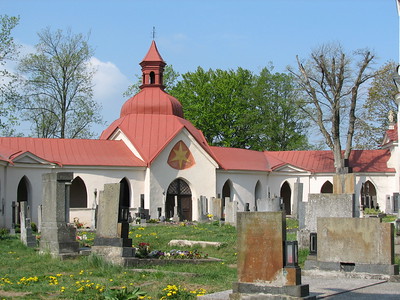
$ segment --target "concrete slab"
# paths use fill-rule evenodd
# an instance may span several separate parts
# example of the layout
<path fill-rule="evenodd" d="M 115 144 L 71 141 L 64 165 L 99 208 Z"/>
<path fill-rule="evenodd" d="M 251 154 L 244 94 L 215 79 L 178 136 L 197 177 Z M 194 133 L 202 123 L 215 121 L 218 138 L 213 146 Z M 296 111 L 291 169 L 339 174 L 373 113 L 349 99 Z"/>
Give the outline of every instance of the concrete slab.
<path fill-rule="evenodd" d="M 400 299 L 400 282 L 388 282 L 387 280 L 380 278 L 350 278 L 343 276 L 328 277 L 326 275 L 322 276 L 302 276 L 302 284 L 309 284 L 310 292 L 310 296 L 316 296 L 317 299 L 324 299 L 347 300 L 356 299 L 377 300 L 375 299 L 384 300 Z M 233 290 L 228 290 L 212 294 L 201 296 L 201 300 L 229 300 L 229 295 Z"/>

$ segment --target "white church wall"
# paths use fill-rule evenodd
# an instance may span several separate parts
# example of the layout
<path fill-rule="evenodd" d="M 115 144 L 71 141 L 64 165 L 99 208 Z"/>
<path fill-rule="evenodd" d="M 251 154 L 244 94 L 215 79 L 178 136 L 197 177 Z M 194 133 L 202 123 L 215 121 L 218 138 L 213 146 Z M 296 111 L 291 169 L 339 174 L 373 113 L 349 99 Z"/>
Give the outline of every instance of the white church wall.
<path fill-rule="evenodd" d="M 162 207 L 163 215 L 165 208 L 165 199 L 169 185 L 176 179 L 180 178 L 187 182 L 191 190 L 192 196 L 192 219 L 197 220 L 199 215 L 197 202 L 201 195 L 208 198 L 215 197 L 216 171 L 217 164 L 204 150 L 190 134 L 185 128 L 174 138 L 170 142 L 151 164 L 150 168 L 148 189 L 146 188 L 147 199 L 151 216 L 157 216 L 157 208 Z M 189 149 L 193 156 L 196 164 L 187 169 L 181 170 L 173 169 L 167 162 L 170 153 L 175 144 L 181 140 L 184 142 Z"/>
<path fill-rule="evenodd" d="M 250 171 L 235 171 L 217 170 L 217 183 L 216 187 L 217 195 L 219 194 L 222 198 L 222 190 L 225 183 L 229 179 L 232 183 L 232 187 L 231 192 L 233 200 L 238 201 L 238 207 L 239 211 L 244 211 L 246 207 L 246 203 L 250 203 L 249 204 L 250 211 L 254 211 L 256 205 L 255 200 L 255 190 L 257 182 L 259 181 L 261 185 L 261 199 L 267 199 L 268 184 L 267 180 L 268 176 L 268 172 Z"/>
<path fill-rule="evenodd" d="M 98 202 L 99 192 L 104 189 L 104 184 L 120 182 L 122 178 L 126 177 L 130 183 L 131 197 L 131 204 L 140 203 L 140 193 L 143 193 L 144 177 L 144 168 L 117 168 L 87 167 L 89 168 L 67 166 L 63 168 L 46 165 L 24 165 L 7 166 L 7 184 L 0 192 L 4 195 L 5 201 L 5 214 L 3 220 L 4 226 L 10 227 L 12 220 L 12 202 L 17 200 L 17 189 L 20 181 L 25 175 L 29 182 L 29 197 L 28 202 L 30 206 L 30 211 L 33 222 L 38 222 L 38 207 L 41 203 L 42 197 L 42 174 L 53 172 L 74 172 L 74 178 L 79 176 L 84 182 L 86 187 L 88 204 L 87 208 L 82 210 L 76 209 L 72 210 L 70 216 L 71 222 L 75 216 L 79 217 L 81 221 L 91 227 L 91 211 L 93 207 L 95 195 L 94 191 L 97 190 L 97 200 Z"/>

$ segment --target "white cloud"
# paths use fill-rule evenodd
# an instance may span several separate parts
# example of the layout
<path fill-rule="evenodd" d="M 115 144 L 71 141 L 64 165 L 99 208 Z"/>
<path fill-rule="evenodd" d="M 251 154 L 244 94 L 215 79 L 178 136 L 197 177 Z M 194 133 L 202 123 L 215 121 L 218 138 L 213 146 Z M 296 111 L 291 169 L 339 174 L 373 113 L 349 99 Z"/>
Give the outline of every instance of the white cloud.
<path fill-rule="evenodd" d="M 102 114 L 105 120 L 108 124 L 120 117 L 119 116 L 122 105 L 126 100 L 124 96 L 122 95 L 132 83 L 118 68 L 113 62 L 101 62 L 97 57 L 92 57 L 90 62 L 97 71 L 93 79 L 94 89 L 94 99 L 103 106 Z"/>

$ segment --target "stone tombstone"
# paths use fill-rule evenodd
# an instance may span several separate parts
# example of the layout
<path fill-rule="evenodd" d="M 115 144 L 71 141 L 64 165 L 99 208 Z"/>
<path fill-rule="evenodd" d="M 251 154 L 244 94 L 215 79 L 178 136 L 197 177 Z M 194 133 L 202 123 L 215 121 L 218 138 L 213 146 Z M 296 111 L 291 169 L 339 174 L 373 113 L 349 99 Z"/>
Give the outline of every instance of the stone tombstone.
<path fill-rule="evenodd" d="M 79 244 L 76 240 L 76 229 L 73 225 L 68 223 L 69 219 L 69 189 L 73 176 L 73 172 L 60 172 L 56 173 L 47 173 L 42 175 L 43 185 L 41 237 L 40 244 L 40 253 L 49 253 L 55 256 L 66 254 L 77 254 L 79 250 Z"/>
<path fill-rule="evenodd" d="M 297 220 L 299 216 L 299 203 L 302 202 L 303 192 L 303 183 L 297 182 L 294 183 L 293 196 L 293 209 L 292 214 Z"/>
<path fill-rule="evenodd" d="M 20 229 L 21 231 L 20 238 L 23 244 L 29 247 L 36 247 L 36 238 L 32 233 L 31 223 L 30 218 L 27 218 L 27 210 L 28 212 L 26 200 L 19 203 L 21 204 L 20 205 L 21 210 L 20 213 L 20 221 L 21 219 Z"/>
<path fill-rule="evenodd" d="M 355 192 L 355 174 L 353 173 L 349 173 L 345 174 L 335 174 L 333 177 L 333 194 L 354 194 Z"/>
<path fill-rule="evenodd" d="M 236 201 L 225 201 L 225 223 L 235 226 L 236 226 L 237 215 L 238 209 L 238 202 Z"/>
<path fill-rule="evenodd" d="M 317 257 L 310 258 L 306 261 L 305 268 L 310 269 L 317 269 L 331 271 L 349 271 L 376 274 L 395 275 L 399 274 L 399 266 L 394 263 L 394 225 L 391 223 L 382 223 L 379 218 L 319 218 L 317 224 Z"/>
<path fill-rule="evenodd" d="M 281 211 L 281 202 L 279 197 L 274 197 L 272 198 L 267 198 L 266 206 L 266 211 L 271 212 L 277 212 Z"/>
<path fill-rule="evenodd" d="M 258 199 L 256 200 L 257 204 L 257 211 L 263 212 L 268 211 L 267 206 L 268 208 L 267 201 L 268 200 L 262 199 Z"/>
<path fill-rule="evenodd" d="M 180 218 L 179 219 L 178 204 L 178 198 L 176 195 L 174 198 L 174 210 L 172 220 L 175 222 L 179 222 Z"/>
<path fill-rule="evenodd" d="M 104 184 L 104 191 L 100 192 L 100 196 L 98 208 L 98 218 L 96 235 L 92 249 L 92 252 L 98 255 L 103 256 L 106 260 L 116 264 L 123 264 L 123 257 L 131 257 L 134 255 L 134 251 L 132 247 L 132 239 L 128 239 L 129 231 L 129 224 L 127 219 L 123 218 L 119 218 L 119 213 L 122 208 L 119 202 L 121 185 L 120 183 L 116 183 L 112 184 Z"/>
<path fill-rule="evenodd" d="M 211 199 L 211 212 L 209 212 L 213 215 L 213 219 L 216 220 L 220 220 L 222 216 L 221 217 L 222 203 L 222 199 L 213 197 Z"/>
<path fill-rule="evenodd" d="M 285 214 L 282 212 L 238 212 L 237 218 L 238 250 L 237 262 L 238 282 L 233 284 L 233 292 L 230 296 L 230 299 L 274 299 L 273 296 L 277 299 L 314 299 L 309 297 L 309 290 L 308 285 L 301 285 L 301 270 L 297 267 L 288 267 L 284 265 L 284 245 L 286 238 L 286 225 Z"/>
<path fill-rule="evenodd" d="M 198 201 L 199 220 L 200 221 L 204 221 L 208 220 L 207 216 L 208 212 L 207 198 L 204 196 L 200 196 L 199 200 Z"/>
<path fill-rule="evenodd" d="M 297 239 L 299 242 L 299 248 L 309 248 L 310 233 L 317 233 L 317 219 L 321 217 L 353 217 L 357 216 L 355 209 L 355 194 L 309 194 L 308 203 L 301 203 L 299 207 L 299 230 L 297 233 Z"/>

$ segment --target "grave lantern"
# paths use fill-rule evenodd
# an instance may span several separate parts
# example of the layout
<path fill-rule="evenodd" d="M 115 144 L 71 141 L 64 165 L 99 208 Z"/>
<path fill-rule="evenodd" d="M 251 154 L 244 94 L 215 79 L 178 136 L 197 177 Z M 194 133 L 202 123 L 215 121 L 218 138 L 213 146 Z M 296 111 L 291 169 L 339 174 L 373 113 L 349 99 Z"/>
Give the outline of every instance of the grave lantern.
<path fill-rule="evenodd" d="M 309 251 L 310 249 L 310 255 L 314 255 L 317 254 L 317 233 L 310 233 L 310 246 Z"/>
<path fill-rule="evenodd" d="M 285 249 L 284 250 L 285 255 L 284 256 L 284 266 L 287 267 L 298 267 L 298 242 L 296 241 L 285 241 L 284 244 Z"/>

